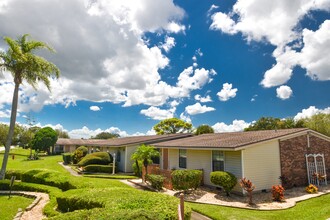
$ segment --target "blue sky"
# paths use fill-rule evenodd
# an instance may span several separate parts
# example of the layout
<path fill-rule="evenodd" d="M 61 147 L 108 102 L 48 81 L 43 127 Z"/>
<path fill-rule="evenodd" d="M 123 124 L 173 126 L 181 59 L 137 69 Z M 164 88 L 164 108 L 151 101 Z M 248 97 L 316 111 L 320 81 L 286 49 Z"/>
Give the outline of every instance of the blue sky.
<path fill-rule="evenodd" d="M 39 126 L 50 126 L 68 131 L 70 136 L 76 138 L 87 138 L 102 131 L 116 132 L 123 136 L 132 135 L 153 134 L 152 127 L 162 119 L 176 117 L 189 121 L 196 127 L 202 124 L 209 124 L 218 132 L 239 131 L 262 116 L 302 118 L 321 112 L 330 113 L 330 0 L 316 1 L 297 0 L 289 1 L 284 0 L 274 1 L 255 0 L 233 1 L 186 1 L 156 0 L 126 1 L 50 0 L 44 1 L 4 0 L 0 5 L 0 36 L 9 36 L 13 38 L 27 32 L 35 39 L 47 42 L 55 48 L 56 54 L 40 53 L 60 68 L 62 74 L 59 80 L 52 80 L 52 93 L 48 92 L 42 84 L 36 92 L 28 84 L 21 85 L 18 122 L 25 125 L 27 116 L 33 117 Z M 0 79 L 0 121 L 7 123 L 9 119 L 13 86 L 10 73 L 4 72 Z M 1 40 L 0 49 L 6 50 L 5 44 Z"/>

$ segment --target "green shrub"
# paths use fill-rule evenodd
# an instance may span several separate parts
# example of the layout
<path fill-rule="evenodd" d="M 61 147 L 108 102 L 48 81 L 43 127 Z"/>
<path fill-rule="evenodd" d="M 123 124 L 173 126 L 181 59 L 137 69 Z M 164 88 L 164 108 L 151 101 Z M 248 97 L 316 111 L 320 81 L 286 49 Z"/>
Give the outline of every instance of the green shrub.
<path fill-rule="evenodd" d="M 71 164 L 73 160 L 72 161 L 73 155 L 70 153 L 63 153 L 62 155 L 64 164 Z"/>
<path fill-rule="evenodd" d="M 211 172 L 210 177 L 212 183 L 221 187 L 224 189 L 227 195 L 228 197 L 229 195 L 229 194 L 235 186 L 237 183 L 237 178 L 233 174 L 229 172 L 219 171 L 214 171 L 216 172 Z"/>
<path fill-rule="evenodd" d="M 112 173 L 113 169 L 113 166 L 111 165 L 98 165 L 90 164 L 92 165 L 88 165 L 84 167 L 84 171 L 87 172 L 104 173 Z"/>
<path fill-rule="evenodd" d="M 154 189 L 158 190 L 162 190 L 164 183 L 165 177 L 161 175 L 160 175 L 148 174 L 150 175 L 146 175 L 146 180 L 151 183 L 151 185 Z"/>
<path fill-rule="evenodd" d="M 202 178 L 202 171 L 198 170 L 176 170 L 172 172 L 172 181 L 173 189 L 177 190 L 181 190 L 196 189 L 200 186 Z"/>
<path fill-rule="evenodd" d="M 81 146 L 77 148 L 74 152 L 72 158 L 73 159 L 73 163 L 76 164 L 84 157 L 88 154 L 88 151 L 87 147 L 83 146 Z"/>
<path fill-rule="evenodd" d="M 77 188 L 72 184 L 71 184 L 66 175 L 64 175 L 57 171 L 46 170 L 42 169 L 32 169 L 34 170 L 29 170 L 23 173 L 22 172 L 21 178 L 22 182 L 26 182 L 42 184 L 57 187 L 65 191 L 66 190 Z"/>
<path fill-rule="evenodd" d="M 65 196 L 60 196 L 56 198 L 58 206 L 58 209 L 62 211 L 63 212 L 70 212 L 76 210 L 85 209 L 100 208 L 104 208 L 104 203 L 96 201 L 91 197 L 83 198 L 76 196 L 78 197 L 72 197 L 68 198 Z"/>
<path fill-rule="evenodd" d="M 112 187 L 108 188 L 88 189 L 90 188 L 70 190 L 62 193 L 58 198 L 58 209 L 63 212 L 70 212 L 56 216 L 54 219 L 88 219 L 92 220 L 101 219 L 140 219 L 138 213 L 143 212 L 148 212 L 147 216 L 153 217 L 158 216 L 151 219 L 177 219 L 177 210 L 179 202 L 177 198 L 170 196 L 151 192 L 141 191 L 132 188 Z M 190 206 L 185 206 L 185 219 L 189 219 L 191 212 Z M 134 215 L 126 214 L 130 212 L 137 214 Z M 94 208 L 89 210 L 81 210 L 84 209 L 88 209 L 90 208 Z"/>
<path fill-rule="evenodd" d="M 16 176 L 16 180 L 21 180 L 21 176 L 24 171 L 20 170 L 7 170 L 5 174 L 5 179 L 11 179 L 12 176 Z"/>
<path fill-rule="evenodd" d="M 92 164 L 107 165 L 112 162 L 112 157 L 106 152 L 98 152 L 90 154 L 89 154 L 81 160 L 78 164 L 78 166 L 82 166 L 83 167 Z"/>

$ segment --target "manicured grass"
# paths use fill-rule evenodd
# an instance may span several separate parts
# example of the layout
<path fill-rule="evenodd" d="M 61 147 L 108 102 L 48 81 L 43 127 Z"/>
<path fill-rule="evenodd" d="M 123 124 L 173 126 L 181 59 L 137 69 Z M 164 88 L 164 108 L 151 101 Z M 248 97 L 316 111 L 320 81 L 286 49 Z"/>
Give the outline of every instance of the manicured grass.
<path fill-rule="evenodd" d="M 115 179 L 87 177 L 74 177 L 57 162 L 62 161 L 62 156 L 52 156 L 42 157 L 41 160 L 31 161 L 26 160 L 28 153 L 23 151 L 16 155 L 14 160 L 10 159 L 8 163 L 8 170 L 16 170 L 13 174 L 21 176 L 23 182 L 15 182 L 13 190 L 22 190 L 47 192 L 50 196 L 50 202 L 45 207 L 44 212 L 48 217 L 52 217 L 56 219 L 131 219 L 176 219 L 177 215 L 177 206 L 179 202 L 177 198 L 165 195 L 137 190 Z M 8 190 L 9 186 L 9 180 L 0 181 L 0 188 Z M 118 175 L 115 178 L 129 178 L 132 176 Z M 191 214 L 188 206 L 185 213 L 188 217 Z M 65 212 L 70 211 L 70 212 L 62 214 L 58 210 Z M 68 191 L 61 191 L 60 188 Z M 0 160 L 2 159 L 2 155 L 0 155 Z"/>
<path fill-rule="evenodd" d="M 12 220 L 17 213 L 18 209 L 20 208 L 23 210 L 29 205 L 33 202 L 33 199 L 20 196 L 11 196 L 11 198 L 8 197 L 8 195 L 0 195 L 0 219 L 3 220 Z"/>
<path fill-rule="evenodd" d="M 46 169 L 55 170 L 61 172 L 67 172 L 62 166 L 58 165 L 59 164 L 57 163 L 62 161 L 62 157 L 61 155 L 51 156 L 43 156 L 38 160 L 27 160 L 27 158 L 30 154 L 30 151 L 27 149 L 16 148 L 10 150 L 10 156 L 8 160 L 7 169 L 8 170 L 20 170 L 41 169 Z M 3 152 L 1 152 L 0 155 L 0 161 L 2 161 L 3 157 Z M 12 154 L 15 154 L 15 159 L 12 159 Z"/>
<path fill-rule="evenodd" d="M 228 219 L 232 220 L 236 219 L 261 220 L 265 220 L 269 219 L 274 220 L 289 220 L 293 219 L 306 220 L 326 219 L 330 218 L 330 207 L 329 203 L 330 199 L 330 194 L 300 202 L 294 207 L 289 209 L 284 210 L 272 211 L 265 211 L 249 210 L 236 208 L 232 208 L 214 205 L 210 205 L 193 203 L 189 203 L 190 207 L 195 211 L 205 215 L 213 219 L 218 220 L 224 220 Z"/>

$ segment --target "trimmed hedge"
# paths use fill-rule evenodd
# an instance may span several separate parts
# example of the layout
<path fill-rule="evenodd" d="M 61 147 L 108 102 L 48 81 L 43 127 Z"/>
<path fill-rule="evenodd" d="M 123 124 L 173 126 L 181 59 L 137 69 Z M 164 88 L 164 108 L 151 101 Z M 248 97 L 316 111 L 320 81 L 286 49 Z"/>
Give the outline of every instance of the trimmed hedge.
<path fill-rule="evenodd" d="M 48 170 L 42 169 L 32 169 L 34 170 L 29 170 L 21 174 L 21 180 L 24 182 L 36 183 L 41 184 L 58 187 L 59 188 L 65 191 L 71 189 L 75 189 L 76 187 L 72 184 L 69 181 L 67 176 L 62 174 L 62 173 L 55 171 Z"/>
<path fill-rule="evenodd" d="M 16 176 L 16 180 L 21 180 L 21 176 L 23 172 L 24 172 L 26 171 L 18 170 L 7 170 L 5 174 L 5 179 L 11 179 L 12 176 Z"/>
<path fill-rule="evenodd" d="M 98 165 L 90 164 L 92 165 L 88 165 L 84 167 L 84 171 L 87 172 L 104 173 L 112 173 L 113 167 L 113 165 Z"/>
<path fill-rule="evenodd" d="M 196 190 L 201 184 L 203 172 L 200 170 L 176 170 L 172 172 L 172 181 L 173 189 L 178 190 L 185 190 L 194 189 Z"/>
<path fill-rule="evenodd" d="M 160 175 L 148 174 L 150 175 L 146 175 L 146 180 L 151 183 L 151 185 L 154 189 L 158 190 L 162 190 L 164 183 L 165 177 L 161 175 Z"/>
<path fill-rule="evenodd" d="M 73 155 L 70 153 L 63 153 L 62 155 L 64 164 L 71 164 L 73 161 Z"/>
<path fill-rule="evenodd" d="M 78 164 L 78 166 L 82 166 L 83 167 L 92 164 L 107 165 L 113 161 L 112 158 L 113 157 L 108 154 L 110 153 L 104 152 L 97 152 L 95 153 L 89 154 L 84 157 Z"/>
<path fill-rule="evenodd" d="M 229 195 L 229 194 L 235 186 L 237 183 L 237 179 L 235 175 L 229 172 L 219 171 L 214 171 L 216 172 L 211 172 L 210 177 L 211 182 L 216 185 L 221 186 L 225 191 L 227 195 L 228 197 Z"/>
<path fill-rule="evenodd" d="M 138 214 L 132 215 L 126 214 L 130 212 L 135 213 L 145 212 L 148 213 L 147 216 L 156 217 L 151 219 L 177 219 L 177 208 L 180 201 L 176 198 L 171 196 L 150 192 L 142 191 L 131 188 L 111 187 L 112 188 L 84 189 L 77 189 L 64 192 L 57 198 L 58 205 L 58 209 L 63 212 L 69 212 L 64 214 L 59 215 L 52 219 L 111 219 L 135 219 Z M 191 211 L 190 206 L 185 206 L 185 219 L 190 219 Z M 90 210 L 78 210 L 76 209 L 92 209 Z M 96 208 L 99 206 L 103 207 L 105 208 Z M 120 218 L 124 216 L 128 218 Z M 78 211 L 71 212 L 71 211 L 76 210 Z"/>

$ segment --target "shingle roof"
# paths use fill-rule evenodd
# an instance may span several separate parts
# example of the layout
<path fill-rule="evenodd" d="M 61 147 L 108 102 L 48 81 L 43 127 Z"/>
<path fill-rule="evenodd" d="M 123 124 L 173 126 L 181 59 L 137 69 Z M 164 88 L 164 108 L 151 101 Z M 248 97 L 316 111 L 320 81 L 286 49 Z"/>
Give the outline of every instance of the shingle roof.
<path fill-rule="evenodd" d="M 206 134 L 195 136 L 159 143 L 154 144 L 155 147 L 165 147 L 195 148 L 226 148 L 233 149 L 264 141 L 270 140 L 283 137 L 300 132 L 310 130 L 305 128 L 298 128 L 296 129 L 269 130 L 259 131 L 237 132 L 218 133 L 210 134 Z"/>
<path fill-rule="evenodd" d="M 158 135 L 141 136 L 137 136 L 118 138 L 104 140 L 100 139 L 69 139 L 59 138 L 56 143 L 58 145 L 68 145 L 89 146 L 122 146 L 138 144 L 152 144 L 158 142 L 171 140 L 184 137 L 191 136 L 191 134 L 186 134 L 180 133 L 180 134 Z"/>

